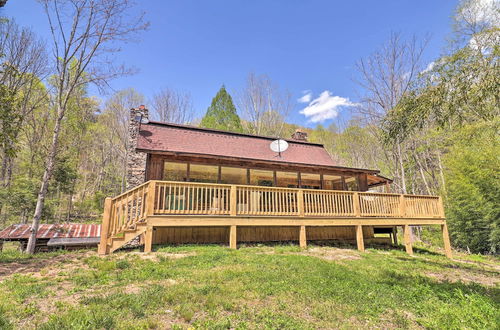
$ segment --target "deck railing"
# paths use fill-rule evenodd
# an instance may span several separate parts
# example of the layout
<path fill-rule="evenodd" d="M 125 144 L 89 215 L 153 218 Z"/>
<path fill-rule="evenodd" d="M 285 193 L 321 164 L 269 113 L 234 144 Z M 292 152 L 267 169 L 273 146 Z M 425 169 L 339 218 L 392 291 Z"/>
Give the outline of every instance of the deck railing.
<path fill-rule="evenodd" d="M 151 181 L 149 191 L 154 191 L 154 201 L 153 214 L 227 215 L 236 216 L 278 216 L 349 217 L 418 218 L 444 218 L 441 200 L 438 196 L 407 195 L 383 193 L 304 189 L 235 185 L 186 182 Z"/>

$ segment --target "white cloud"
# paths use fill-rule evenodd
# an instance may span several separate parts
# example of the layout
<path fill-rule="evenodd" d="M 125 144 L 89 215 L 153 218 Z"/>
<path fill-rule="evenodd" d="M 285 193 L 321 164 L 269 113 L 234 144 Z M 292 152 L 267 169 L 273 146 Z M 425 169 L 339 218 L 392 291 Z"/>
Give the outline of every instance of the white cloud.
<path fill-rule="evenodd" d="M 498 25 L 499 16 L 498 9 L 499 9 L 500 1 L 496 0 L 475 0 L 467 3 L 462 7 L 460 13 L 463 19 L 469 22 L 477 24 L 486 24 L 492 26 Z"/>
<path fill-rule="evenodd" d="M 473 35 L 469 41 L 469 45 L 472 49 L 487 52 L 491 51 L 490 44 L 498 43 L 500 40 L 500 34 L 496 31 L 491 32 L 492 28 L 498 27 L 500 20 L 500 0 L 474 0 L 466 3 L 461 9 L 459 13 L 459 21 L 467 22 L 466 25 L 478 25 L 483 31 L 490 29 L 489 33 L 485 33 Z"/>
<path fill-rule="evenodd" d="M 432 62 L 429 63 L 426 68 L 422 71 L 420 72 L 423 74 L 429 72 L 433 70 L 436 64 L 433 60 Z"/>
<path fill-rule="evenodd" d="M 339 112 L 342 107 L 350 107 L 357 105 L 354 103 L 350 102 L 348 98 L 337 96 L 333 96 L 330 91 L 323 91 L 319 97 L 311 101 L 308 106 L 300 111 L 300 113 L 306 116 L 309 120 L 311 122 L 315 123 L 320 122 L 337 117 Z M 312 99 L 312 93 L 311 96 Z"/>
<path fill-rule="evenodd" d="M 311 91 L 307 90 L 303 91 L 304 95 L 297 100 L 300 103 L 308 103 L 310 102 L 312 98 L 312 94 Z"/>

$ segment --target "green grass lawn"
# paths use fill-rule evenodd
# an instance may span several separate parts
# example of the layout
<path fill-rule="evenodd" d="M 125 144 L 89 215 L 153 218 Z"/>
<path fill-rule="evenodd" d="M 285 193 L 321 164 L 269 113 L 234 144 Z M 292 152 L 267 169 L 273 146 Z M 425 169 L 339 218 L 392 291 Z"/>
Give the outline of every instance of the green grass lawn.
<path fill-rule="evenodd" d="M 122 252 L 100 258 L 92 251 L 40 254 L 33 258 L 21 257 L 15 252 L 0 253 L 0 328 L 75 329 L 92 329 L 235 328 L 239 329 L 284 328 L 463 328 L 498 329 L 500 322 L 500 263 L 498 259 L 460 255 L 455 261 L 425 250 L 418 251 L 415 256 L 410 256 L 399 250 L 370 249 L 363 254 L 351 249 L 311 246 L 306 251 L 292 245 L 244 247 L 234 250 L 219 246 L 198 246 L 158 247 L 154 253 Z"/>

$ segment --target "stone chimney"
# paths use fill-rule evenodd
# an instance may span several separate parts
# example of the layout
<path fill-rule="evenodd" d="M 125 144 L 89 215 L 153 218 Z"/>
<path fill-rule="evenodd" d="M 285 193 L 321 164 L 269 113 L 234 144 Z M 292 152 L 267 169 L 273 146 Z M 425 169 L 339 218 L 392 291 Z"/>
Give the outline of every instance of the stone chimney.
<path fill-rule="evenodd" d="M 136 151 L 137 141 L 139 130 L 141 123 L 135 118 L 142 116 L 145 118 L 149 118 L 149 111 L 142 105 L 137 108 L 132 108 L 130 111 L 130 115 L 128 131 L 127 154 L 127 168 L 126 189 L 128 190 L 145 182 L 145 175 L 147 154 L 145 153 Z"/>
<path fill-rule="evenodd" d="M 296 129 L 295 131 L 296 132 L 292 134 L 292 139 L 299 141 L 302 141 L 307 142 L 308 134 L 300 129 Z"/>

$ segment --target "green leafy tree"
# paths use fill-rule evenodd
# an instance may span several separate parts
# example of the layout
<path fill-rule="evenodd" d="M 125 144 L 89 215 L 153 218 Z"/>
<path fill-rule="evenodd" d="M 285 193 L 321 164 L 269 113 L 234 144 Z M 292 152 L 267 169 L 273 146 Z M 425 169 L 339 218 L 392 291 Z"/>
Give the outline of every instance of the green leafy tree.
<path fill-rule="evenodd" d="M 223 85 L 213 99 L 211 104 L 202 120 L 200 125 L 201 127 L 225 130 L 235 132 L 242 132 L 243 130 L 240 118 L 237 113 L 236 108 L 231 97 Z"/>
<path fill-rule="evenodd" d="M 16 150 L 13 149 L 11 141 L 15 138 L 16 134 L 16 123 L 18 119 L 18 115 L 15 111 L 16 105 L 16 97 L 14 93 L 9 88 L 4 85 L 0 85 L 0 145 L 2 149 L 6 156 L 12 156 Z"/>
<path fill-rule="evenodd" d="M 447 213 L 452 239 L 455 245 L 474 252 L 487 253 L 500 253 L 500 203 L 500 138 L 498 134 L 500 127 L 500 119 L 492 123 L 481 123 L 465 127 L 455 133 L 454 143 L 445 159 L 446 169 L 445 173 L 448 186 L 447 205 Z"/>

